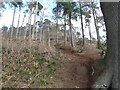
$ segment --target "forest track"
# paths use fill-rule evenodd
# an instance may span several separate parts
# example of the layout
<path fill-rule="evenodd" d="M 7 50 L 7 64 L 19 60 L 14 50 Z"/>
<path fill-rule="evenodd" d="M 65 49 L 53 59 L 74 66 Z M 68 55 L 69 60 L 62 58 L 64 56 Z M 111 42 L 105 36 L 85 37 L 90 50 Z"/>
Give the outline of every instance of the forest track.
<path fill-rule="evenodd" d="M 58 84 L 57 87 L 62 88 L 90 88 L 95 79 L 97 78 L 102 71 L 100 70 L 95 69 L 94 64 L 96 62 L 103 58 L 99 55 L 98 55 L 96 50 L 94 50 L 95 48 L 88 49 L 90 48 L 88 45 L 86 53 L 77 53 L 73 48 L 66 46 L 62 46 L 60 47 L 61 55 L 64 56 L 64 59 L 60 61 L 61 65 L 61 68 L 59 70 L 59 74 L 58 74 L 60 79 L 62 79 L 58 81 L 62 84 Z M 90 50 L 92 51 L 89 51 Z"/>

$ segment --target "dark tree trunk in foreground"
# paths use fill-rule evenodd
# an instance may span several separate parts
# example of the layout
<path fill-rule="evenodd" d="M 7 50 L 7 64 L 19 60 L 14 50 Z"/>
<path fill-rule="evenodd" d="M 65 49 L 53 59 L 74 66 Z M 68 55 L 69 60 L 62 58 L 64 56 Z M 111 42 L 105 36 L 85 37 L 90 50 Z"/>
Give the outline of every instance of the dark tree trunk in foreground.
<path fill-rule="evenodd" d="M 104 18 L 107 31 L 107 54 L 104 60 L 105 62 L 105 67 L 103 72 L 100 76 L 96 81 L 94 85 L 93 84 L 93 88 L 103 88 L 108 89 L 106 88 L 104 87 L 109 87 L 111 83 L 112 88 L 118 88 L 118 64 L 117 66 L 118 62 L 118 2 L 103 2 L 101 3 L 101 7 L 103 14 Z"/>
<path fill-rule="evenodd" d="M 119 7 L 118 7 L 118 29 L 119 31 L 118 31 L 118 36 L 120 36 L 120 30 L 119 29 L 120 29 L 120 2 L 119 2 Z M 118 70 L 120 70 L 120 61 L 119 58 L 120 58 L 120 50 L 119 47 L 118 47 Z M 120 89 L 120 77 L 118 77 L 118 80 L 119 82 L 118 83 L 119 86 L 118 87 Z M 118 46 L 120 46 L 120 39 L 118 39 Z M 118 72 L 118 76 L 120 76 L 120 72 Z M 118 37 L 119 38 L 119 37 Z"/>

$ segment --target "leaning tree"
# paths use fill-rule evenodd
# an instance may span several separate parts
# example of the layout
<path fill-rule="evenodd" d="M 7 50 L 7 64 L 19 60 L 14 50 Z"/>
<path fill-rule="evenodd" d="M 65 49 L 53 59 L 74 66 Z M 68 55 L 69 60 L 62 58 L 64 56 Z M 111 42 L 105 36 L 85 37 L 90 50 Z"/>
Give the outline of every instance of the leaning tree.
<path fill-rule="evenodd" d="M 118 80 L 118 62 L 119 62 L 118 59 L 118 36 L 119 38 L 118 33 L 118 7 L 120 7 L 119 3 L 117 2 L 101 2 L 101 7 L 103 14 L 105 22 L 107 34 L 107 52 L 106 56 L 104 60 L 105 64 L 105 67 L 103 72 L 98 78 L 93 86 L 93 88 L 96 88 L 102 90 L 99 88 L 106 88 L 103 90 L 107 90 L 107 88 L 111 85 L 112 88 L 118 88 L 118 81 L 120 82 L 120 80 Z"/>

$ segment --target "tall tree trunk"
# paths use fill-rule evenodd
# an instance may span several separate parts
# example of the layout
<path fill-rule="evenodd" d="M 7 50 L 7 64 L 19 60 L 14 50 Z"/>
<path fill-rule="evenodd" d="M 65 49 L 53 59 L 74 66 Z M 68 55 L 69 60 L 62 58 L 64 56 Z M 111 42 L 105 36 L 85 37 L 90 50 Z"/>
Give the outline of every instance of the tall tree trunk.
<path fill-rule="evenodd" d="M 35 8 L 36 10 L 35 11 L 34 20 L 34 24 L 32 34 L 32 38 L 33 40 L 35 36 L 35 32 L 36 28 L 35 30 L 36 26 L 36 22 L 37 10 L 37 4 Z"/>
<path fill-rule="evenodd" d="M 58 7 L 57 7 L 56 20 L 56 42 L 58 45 Z"/>
<path fill-rule="evenodd" d="M 25 13 L 22 21 L 22 24 L 20 28 L 19 39 L 21 36 L 22 30 L 22 26 L 23 26 L 25 19 L 26 15 Z"/>
<path fill-rule="evenodd" d="M 37 37 L 38 27 L 38 22 L 36 22 L 36 31 L 35 29 L 36 33 L 36 39 L 37 41 Z M 38 15 L 37 17 L 36 21 L 38 19 Z"/>
<path fill-rule="evenodd" d="M 30 24 L 29 29 L 29 35 L 31 38 L 32 32 L 31 28 L 33 27 L 31 27 L 32 15 L 34 11 L 34 10 L 33 8 L 30 14 L 29 21 L 29 26 Z"/>
<path fill-rule="evenodd" d="M 20 7 L 19 14 L 17 26 L 16 38 L 17 39 L 18 38 L 19 30 L 19 25 L 21 12 L 21 8 Z"/>
<path fill-rule="evenodd" d="M 71 23 L 71 12 L 69 12 L 69 22 L 70 34 L 70 39 L 71 47 L 74 47 L 73 37 L 73 33 Z"/>
<path fill-rule="evenodd" d="M 108 89 L 104 87 L 106 86 L 110 87 L 109 86 L 111 83 L 113 88 L 118 88 L 118 76 L 117 78 L 118 72 L 118 64 L 117 66 L 118 61 L 117 56 L 118 58 L 118 2 L 101 2 L 101 8 L 103 12 L 105 23 L 107 31 L 107 54 L 104 61 L 105 63 L 105 68 L 103 72 L 100 76 L 96 81 L 94 85 L 93 84 L 93 89 L 94 87 L 98 89 L 101 88 L 105 88 L 104 90 Z M 119 6 L 120 8 L 120 5 Z"/>
<path fill-rule="evenodd" d="M 96 21 L 97 17 L 96 19 L 95 8 L 93 7 L 94 5 L 92 1 L 91 4 L 92 2 L 92 12 L 93 10 L 92 14 L 93 12 L 94 24 L 96 29 L 97 39 L 97 46 L 99 49 L 100 45 L 100 38 L 99 31 L 97 23 L 97 19 Z"/>
<path fill-rule="evenodd" d="M 90 42 L 91 45 L 91 38 L 92 40 L 91 32 L 90 23 L 90 19 L 88 23 L 89 25 L 88 26 L 89 30 Z"/>
<path fill-rule="evenodd" d="M 39 36 L 40 34 L 39 38 L 40 36 L 40 43 L 42 40 L 42 31 L 43 33 L 42 29 L 43 31 L 42 25 L 40 25 L 41 27 L 40 26 L 40 31 Z M 40 11 L 42 16 L 40 16 L 40 18 L 41 24 L 43 23 L 44 15 L 44 11 L 42 12 Z"/>
<path fill-rule="evenodd" d="M 50 29 L 48 25 L 48 45 L 50 49 Z"/>
<path fill-rule="evenodd" d="M 57 16 L 56 20 L 57 18 L 56 27 L 56 42 L 58 45 L 58 14 Z"/>
<path fill-rule="evenodd" d="M 42 27 L 40 30 L 40 37 L 39 35 L 40 39 L 40 43 L 42 40 Z"/>
<path fill-rule="evenodd" d="M 118 29 L 119 31 L 118 31 L 118 38 L 120 38 L 120 2 L 119 2 L 119 7 L 118 7 Z M 117 65 L 116 66 L 118 65 L 118 70 L 120 70 L 120 60 L 119 60 L 120 59 L 120 48 L 118 47 L 118 58 L 117 58 L 117 61 L 116 61 Z M 120 77 L 118 76 L 118 88 L 120 89 Z M 120 46 L 120 39 L 118 39 L 118 46 Z M 120 75 L 120 72 L 119 71 L 117 75 Z M 117 68 L 117 67 L 116 67 Z"/>
<path fill-rule="evenodd" d="M 43 26 L 42 35 L 42 42 L 44 46 L 45 43 L 45 26 Z"/>
<path fill-rule="evenodd" d="M 67 42 L 67 38 L 66 25 L 66 15 L 64 18 L 64 43 L 66 46 Z"/>
<path fill-rule="evenodd" d="M 28 19 L 28 27 L 26 23 L 25 35 L 24 33 L 24 39 L 26 39 L 28 30 L 29 28 L 29 36 L 31 36 L 31 17 L 32 19 L 31 15 L 32 17 L 32 12 L 31 12 Z M 30 26 L 29 27 L 29 25 L 30 25 Z"/>
<path fill-rule="evenodd" d="M 24 39 L 26 39 L 27 35 L 27 33 L 29 26 L 28 27 L 26 23 L 25 34 L 24 35 Z"/>
<path fill-rule="evenodd" d="M 13 28 L 14 23 L 14 20 L 16 11 L 16 7 L 14 7 L 13 20 L 12 19 L 11 31 L 11 41 L 13 37 L 13 32 L 14 26 Z"/>
<path fill-rule="evenodd" d="M 81 23 L 82 35 L 83 40 L 82 45 L 84 46 L 85 43 L 84 34 L 83 22 L 82 11 L 81 2 L 79 2 L 80 9 L 80 13 Z"/>

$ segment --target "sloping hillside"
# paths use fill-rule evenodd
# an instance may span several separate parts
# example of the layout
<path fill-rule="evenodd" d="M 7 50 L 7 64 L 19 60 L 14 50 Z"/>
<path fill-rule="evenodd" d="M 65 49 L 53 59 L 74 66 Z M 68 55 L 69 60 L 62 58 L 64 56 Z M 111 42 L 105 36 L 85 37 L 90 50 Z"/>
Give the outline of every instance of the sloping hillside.
<path fill-rule="evenodd" d="M 99 75 L 102 71 L 102 70 L 95 68 L 95 63 L 99 62 L 102 58 L 101 56 L 97 54 L 99 51 L 100 50 L 96 50 L 95 47 L 86 46 L 86 52 L 84 53 L 78 53 L 72 48 L 68 46 L 64 46 L 60 47 L 61 57 L 62 55 L 62 57 L 60 61 L 59 60 L 60 66 L 60 67 L 57 72 L 58 72 L 58 75 L 55 76 L 58 78 L 54 78 L 54 80 L 55 86 L 53 87 L 62 88 L 60 87 L 67 88 L 90 88 L 90 87 L 94 81 Z M 55 80 L 57 79 L 58 81 Z"/>
<path fill-rule="evenodd" d="M 94 81 L 99 75 L 102 71 L 102 69 L 99 69 L 95 67 L 96 63 L 100 61 L 101 61 L 102 58 L 98 53 L 102 51 L 97 49 L 96 48 L 94 44 L 84 46 L 84 51 L 81 53 L 79 53 L 78 49 L 80 48 L 79 46 L 74 48 L 72 48 L 69 46 L 65 46 L 62 44 L 58 46 L 53 43 L 52 42 L 51 47 L 44 46 L 47 44 L 41 43 L 38 41 L 31 41 L 30 40 L 31 44 L 29 44 L 29 41 L 22 41 L 22 43 L 21 45 L 21 41 L 13 41 L 12 44 L 9 44 L 4 43 L 3 50 L 2 55 L 3 53 L 3 83 L 0 84 L 4 87 L 16 87 L 23 88 L 21 87 L 29 88 L 27 87 L 34 88 L 41 88 L 45 87 L 52 88 L 87 88 L 91 86 L 91 85 Z"/>

